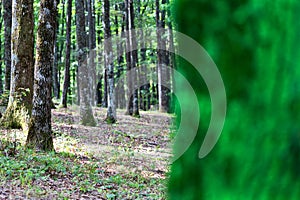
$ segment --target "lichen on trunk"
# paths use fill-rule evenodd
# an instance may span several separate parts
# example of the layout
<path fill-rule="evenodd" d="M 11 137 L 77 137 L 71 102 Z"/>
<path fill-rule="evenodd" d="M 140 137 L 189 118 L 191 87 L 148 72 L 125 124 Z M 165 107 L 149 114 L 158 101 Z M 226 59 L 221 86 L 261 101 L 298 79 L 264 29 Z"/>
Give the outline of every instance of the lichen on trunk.
<path fill-rule="evenodd" d="M 33 105 L 31 118 L 26 143 L 27 147 L 46 151 L 54 149 L 53 144 L 51 125 L 51 69 L 53 61 L 53 50 L 54 44 L 55 26 L 56 10 L 57 2 L 52 0 L 42 0 L 40 3 L 40 12 L 38 29 L 37 42 L 37 46 L 35 66 L 34 86 Z"/>

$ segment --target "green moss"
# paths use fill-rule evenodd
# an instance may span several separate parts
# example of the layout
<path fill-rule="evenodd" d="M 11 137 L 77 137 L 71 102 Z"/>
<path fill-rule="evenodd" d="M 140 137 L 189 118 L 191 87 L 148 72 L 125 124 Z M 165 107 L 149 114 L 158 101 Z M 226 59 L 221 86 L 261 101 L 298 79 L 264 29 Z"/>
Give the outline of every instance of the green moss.
<path fill-rule="evenodd" d="M 7 108 L 0 122 L 1 126 L 5 127 L 6 128 L 10 128 L 15 129 L 22 128 L 22 129 L 25 133 L 28 131 L 28 127 L 30 116 L 28 109 L 22 104 L 18 104 L 18 103 L 19 102 L 15 101 L 11 103 L 10 103 Z"/>
<path fill-rule="evenodd" d="M 116 120 L 115 118 L 108 117 L 105 119 L 105 123 L 106 122 L 109 124 L 113 124 L 117 121 Z"/>

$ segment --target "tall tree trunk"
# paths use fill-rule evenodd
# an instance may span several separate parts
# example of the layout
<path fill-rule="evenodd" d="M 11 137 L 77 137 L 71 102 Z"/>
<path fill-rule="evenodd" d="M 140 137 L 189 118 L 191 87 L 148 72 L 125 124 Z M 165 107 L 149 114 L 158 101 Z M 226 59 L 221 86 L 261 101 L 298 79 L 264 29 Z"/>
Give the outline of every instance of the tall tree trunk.
<path fill-rule="evenodd" d="M 56 30 L 54 38 L 55 43 L 54 46 L 54 57 L 52 71 L 52 82 L 53 94 L 56 99 L 59 99 L 60 97 L 60 86 L 59 69 L 59 61 L 61 58 L 61 53 L 62 49 L 60 50 L 60 45 L 58 39 L 57 40 L 59 33 L 60 17 L 61 17 L 56 10 L 55 29 Z M 63 14 L 62 18 L 64 18 L 64 6 L 65 2 L 64 0 L 62 1 L 63 7 Z M 62 36 L 63 34 L 63 29 L 61 34 Z M 56 2 L 59 3 L 59 1 Z M 61 47 L 62 48 L 62 45 Z"/>
<path fill-rule="evenodd" d="M 3 89 L 2 74 L 2 56 L 0 53 L 0 78 L 1 76 L 0 81 L 0 95 L 4 94 L 3 93 Z M 3 22 L 3 18 L 1 18 L 0 21 L 0 30 L 2 30 Z M 0 16 L 2 16 L 2 2 L 0 2 Z M 2 52 L 2 41 L 0 38 L 0 52 Z"/>
<path fill-rule="evenodd" d="M 33 55 L 34 51 L 34 44 L 33 35 L 34 31 L 33 4 L 33 0 L 22 1 L 18 0 L 13 0 L 12 9 L 12 52 L 11 79 L 10 94 L 8 106 L 5 112 L 1 122 L 4 126 L 17 128 L 22 127 L 23 131 L 26 132 L 28 131 L 29 116 L 30 116 L 32 105 L 33 85 L 34 65 L 33 67 L 34 59 Z"/>
<path fill-rule="evenodd" d="M 37 36 L 37 47 L 35 65 L 34 90 L 33 99 L 33 105 L 31 118 L 29 128 L 29 130 L 26 142 L 26 146 L 40 150 L 53 150 L 53 141 L 51 127 L 51 72 L 53 57 L 53 51 L 55 35 L 56 8 L 57 4 L 55 0 L 42 0 L 40 3 L 40 7 L 39 22 Z"/>
<path fill-rule="evenodd" d="M 108 123 L 112 123 L 116 122 L 116 109 L 115 105 L 114 86 L 114 71 L 113 58 L 112 43 L 111 39 L 110 18 L 110 5 L 109 0 L 104 0 L 103 3 L 103 12 L 104 20 L 103 18 L 104 36 L 104 59 L 106 64 L 104 65 L 107 67 L 108 87 L 108 106 L 106 120 Z"/>
<path fill-rule="evenodd" d="M 139 0 L 137 1 L 138 7 L 137 9 L 138 13 L 138 17 L 137 15 L 139 25 L 141 30 L 140 33 L 138 33 L 140 37 L 139 39 L 140 43 L 140 57 L 141 59 L 140 64 L 141 68 L 139 76 L 140 80 L 140 84 L 141 83 L 139 88 L 140 90 L 140 108 L 144 110 L 149 110 L 150 108 L 150 84 L 148 80 L 147 81 L 147 76 L 148 72 L 146 64 L 146 50 L 145 46 L 146 46 L 145 38 L 145 34 L 143 28 L 142 16 L 143 16 L 147 6 L 145 6 L 141 11 L 141 1 Z"/>
<path fill-rule="evenodd" d="M 84 0 L 76 0 L 76 28 L 78 52 L 77 58 L 78 60 L 78 77 L 80 93 L 80 120 L 81 124 L 86 125 L 95 126 L 96 124 L 93 114 L 91 104 L 91 98 L 89 87 L 90 87 L 89 82 L 89 75 L 87 65 L 87 59 L 86 50 L 87 48 L 86 41 L 85 18 L 84 9 L 85 11 L 84 4 Z"/>
<path fill-rule="evenodd" d="M 97 77 L 96 70 L 96 65 L 95 61 L 96 57 L 96 46 L 95 21 L 94 0 L 88 0 L 88 14 L 89 36 L 88 40 L 90 41 L 88 42 L 89 48 L 89 69 L 90 83 L 91 87 L 90 87 L 92 99 L 92 105 L 95 106 L 96 104 L 96 81 Z"/>
<path fill-rule="evenodd" d="M 169 79 L 167 72 L 168 57 L 166 51 L 165 52 L 166 46 L 166 40 L 164 39 L 165 31 L 165 9 L 160 10 L 160 5 L 159 0 L 156 0 L 156 15 L 157 37 L 157 42 L 158 46 L 157 53 L 157 66 L 158 86 L 159 108 L 160 112 L 165 112 L 169 110 L 169 88 L 171 88 L 167 86 Z M 164 5 L 166 0 L 162 0 L 162 4 Z"/>
<path fill-rule="evenodd" d="M 104 62 L 103 77 L 103 87 L 104 89 L 102 103 L 102 107 L 107 108 L 108 104 L 108 80 L 107 71 L 107 67 L 105 63 L 105 60 Z"/>
<path fill-rule="evenodd" d="M 97 96 L 97 105 L 100 106 L 102 105 L 102 84 L 102 80 L 104 76 L 105 75 L 101 72 L 98 72 L 97 81 L 97 86 L 96 90 Z M 98 57 L 97 61 L 98 69 L 101 69 L 103 65 L 102 63 L 103 51 L 100 50 L 98 53 Z M 97 43 L 99 47 L 102 41 L 101 33 L 101 29 L 98 29 L 97 32 Z M 101 16 L 99 13 L 97 16 L 97 26 L 99 27 L 101 24 Z"/>
<path fill-rule="evenodd" d="M 12 16 L 12 0 L 3 0 L 3 5 L 4 11 L 3 15 L 5 32 L 4 35 L 4 44 L 5 42 L 4 52 L 5 72 L 5 90 L 9 91 L 10 90 L 11 74 L 11 36 Z"/>
<path fill-rule="evenodd" d="M 68 93 L 70 85 L 70 59 L 71 41 L 71 35 L 72 9 L 72 0 L 67 0 L 68 5 L 67 6 L 67 19 L 66 26 L 66 56 L 65 63 L 64 80 L 62 98 L 62 106 L 65 108 L 67 108 Z"/>
<path fill-rule="evenodd" d="M 125 54 L 126 60 L 127 72 L 131 71 L 132 61 L 131 45 L 130 38 L 131 34 L 130 33 L 131 30 L 130 29 L 129 23 L 130 17 L 130 11 L 129 0 L 125 0 L 125 19 L 126 37 L 126 41 L 125 39 L 126 45 L 126 49 Z M 131 77 L 128 73 L 126 76 L 127 80 L 127 100 L 126 113 L 124 114 L 131 115 L 133 114 L 133 99 L 132 92 L 133 88 L 132 81 L 132 75 Z"/>
<path fill-rule="evenodd" d="M 123 57 L 124 51 L 124 44 L 122 40 L 122 39 L 116 41 L 117 49 L 117 62 L 118 64 L 117 69 L 116 80 L 118 83 L 117 91 L 115 92 L 116 96 L 116 104 L 117 108 L 125 108 L 126 104 L 124 104 L 125 95 L 124 86 L 124 79 L 120 79 L 123 74 L 124 56 Z M 123 20 L 121 24 L 121 33 L 120 35 L 119 30 L 119 28 L 118 15 L 115 15 L 115 25 L 117 28 L 115 29 L 115 33 L 118 39 L 120 36 L 123 37 L 124 35 L 124 29 L 125 17 L 123 14 Z M 124 10 L 124 8 L 120 9 L 118 9 L 118 5 L 116 4 L 115 4 L 115 11 L 117 12 L 120 10 Z"/>
<path fill-rule="evenodd" d="M 169 68 L 167 69 L 173 69 L 170 73 L 170 71 L 168 72 L 170 79 L 170 84 L 169 84 L 171 88 L 169 96 L 170 101 L 169 102 L 169 112 L 173 113 L 175 110 L 175 104 L 174 93 L 173 93 L 175 90 L 174 77 L 174 73 L 173 73 L 176 68 L 175 53 L 171 53 L 174 52 L 174 39 L 172 21 L 170 20 L 169 19 L 167 25 L 168 27 L 168 39 L 169 47 L 168 45 L 169 50 L 168 52 Z M 170 8 L 168 8 L 167 13 L 168 18 L 170 19 L 172 17 Z M 165 3 L 169 4 L 169 0 L 167 0 L 167 2 Z"/>
<path fill-rule="evenodd" d="M 130 37 L 130 41 L 132 49 L 131 58 L 132 56 L 131 65 L 132 63 L 131 70 L 134 70 L 134 73 L 132 73 L 133 94 L 133 116 L 138 117 L 139 117 L 139 101 L 138 96 L 139 98 L 138 91 L 139 91 L 138 86 L 138 71 L 137 67 L 138 63 L 138 55 L 137 48 L 136 33 L 134 20 L 135 16 L 134 13 L 133 0 L 129 0 L 129 21 Z"/>

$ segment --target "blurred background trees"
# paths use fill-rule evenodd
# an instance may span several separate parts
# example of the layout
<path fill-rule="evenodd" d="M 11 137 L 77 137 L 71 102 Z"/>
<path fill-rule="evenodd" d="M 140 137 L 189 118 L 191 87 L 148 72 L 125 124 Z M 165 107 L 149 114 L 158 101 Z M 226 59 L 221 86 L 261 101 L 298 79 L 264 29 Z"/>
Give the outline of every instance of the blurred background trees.
<path fill-rule="evenodd" d="M 193 67 L 182 59 L 178 65 L 179 71 L 185 74 L 198 93 L 199 105 L 201 109 L 201 122 L 195 141 L 184 155 L 172 165 L 169 187 L 170 199 L 294 199 L 298 199 L 300 195 L 300 175 L 299 171 L 300 161 L 300 142 L 299 107 L 300 103 L 299 60 L 300 50 L 298 46 L 299 24 L 297 17 L 298 10 L 300 5 L 298 1 L 291 0 L 287 1 L 281 0 L 273 1 L 243 0 L 239 1 L 233 0 L 226 1 L 218 0 L 213 2 L 204 0 L 176 0 L 173 9 L 178 31 L 182 32 L 193 38 L 206 49 L 213 59 L 221 72 L 226 88 L 228 104 L 228 111 L 223 133 L 213 151 L 202 160 L 197 157 L 210 117 L 210 103 L 206 87 L 203 82 L 199 85 L 200 76 L 195 76 Z"/>
<path fill-rule="evenodd" d="M 180 58 L 174 59 L 174 55 L 156 48 L 173 49 L 173 39 L 172 31 L 167 31 L 160 35 L 155 35 L 151 32 L 128 32 L 135 37 L 112 41 L 112 48 L 115 58 L 109 68 L 105 64 L 103 44 L 105 36 L 104 25 L 103 9 L 104 1 L 80 0 L 81 6 L 73 0 L 61 0 L 58 4 L 55 41 L 53 49 L 54 55 L 52 66 L 52 96 L 55 102 L 61 102 L 59 98 L 63 98 L 63 107 L 79 103 L 81 93 L 78 80 L 79 67 L 88 63 L 89 69 L 88 76 L 93 78 L 85 81 L 93 86 L 88 87 L 91 101 L 88 105 L 108 106 L 109 83 L 120 81 L 121 86 L 116 95 L 115 105 L 134 116 L 139 116 L 139 109 L 147 110 L 152 109 L 169 111 L 173 86 L 170 91 L 159 83 L 165 77 L 171 84 L 175 82 L 170 71 L 162 71 L 161 66 L 177 67 L 181 73 L 187 77 L 197 94 L 201 115 L 200 127 L 194 142 L 185 154 L 172 165 L 168 196 L 173 199 L 297 199 L 300 195 L 299 169 L 300 161 L 300 142 L 299 111 L 300 107 L 299 62 L 298 34 L 300 30 L 300 25 L 297 18 L 300 5 L 296 0 L 217 0 L 213 2 L 206 0 L 183 0 L 165 1 L 143 0 L 107 1 L 110 25 L 106 33 L 110 32 L 114 36 L 124 36 L 129 29 L 135 27 L 145 30 L 150 27 L 173 27 L 193 38 L 206 49 L 218 66 L 225 84 L 228 101 L 228 112 L 222 136 L 213 151 L 202 160 L 197 157 L 210 117 L 210 101 L 205 83 L 189 63 Z M 11 0 L 2 0 L 1 5 L 0 25 L 1 30 L 0 45 L 1 57 L 0 84 L 4 90 L 3 99 L 10 89 L 13 94 L 16 88 L 10 87 L 10 56 L 15 63 L 15 57 L 10 55 L 10 36 L 14 37 L 14 29 L 10 30 L 11 16 Z M 22 38 L 28 36 L 29 40 L 19 38 L 20 42 L 29 42 L 31 46 L 21 45 L 25 50 L 19 52 L 29 54 L 26 66 L 31 71 L 19 77 L 25 78 L 21 93 L 32 91 L 34 42 L 30 31 L 23 30 Z M 29 8 L 23 9 L 30 19 L 20 22 L 23 26 L 37 33 L 39 1 L 35 0 Z M 133 80 L 120 78 L 130 70 L 135 71 L 137 76 Z M 134 88 L 136 81 L 146 82 L 142 87 Z M 77 60 L 79 53 L 84 53 L 84 60 Z M 83 37 L 79 38 L 76 29 L 82 33 Z M 133 46 L 138 50 L 126 51 Z M 32 98 L 32 92 L 25 97 Z M 12 64 L 12 72 L 17 71 Z M 82 22 L 76 26 L 76 20 Z M 13 53 L 17 49 L 12 45 Z M 129 87 L 131 93 L 125 92 Z M 173 13 L 171 17 L 170 6 Z"/>

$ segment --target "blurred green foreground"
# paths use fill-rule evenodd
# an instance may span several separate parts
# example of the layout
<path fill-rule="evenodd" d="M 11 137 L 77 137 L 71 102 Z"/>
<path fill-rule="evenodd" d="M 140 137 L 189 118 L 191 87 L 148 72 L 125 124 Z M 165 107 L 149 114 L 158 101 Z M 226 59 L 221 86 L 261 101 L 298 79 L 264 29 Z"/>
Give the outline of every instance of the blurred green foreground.
<path fill-rule="evenodd" d="M 300 71 L 300 2 L 295 0 L 218 0 L 214 1 L 204 0 L 175 0 L 173 7 L 174 18 L 177 24 L 177 30 L 193 38 L 206 49 L 220 70 L 226 89 L 228 105 L 225 125 L 221 136 L 217 144 L 211 153 L 203 159 L 198 159 L 198 153 L 210 119 L 210 103 L 207 89 L 200 75 L 196 75 L 195 71 L 189 63 L 181 59 L 178 65 L 178 70 L 187 77 L 197 94 L 201 113 L 200 127 L 194 142 L 185 154 L 172 165 L 169 186 L 169 199 L 177 199 L 181 200 L 192 199 L 199 200 L 203 199 L 214 200 L 245 200 L 249 199 L 296 200 L 300 199 Z"/>

